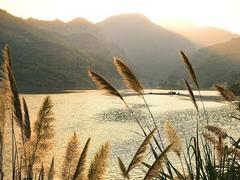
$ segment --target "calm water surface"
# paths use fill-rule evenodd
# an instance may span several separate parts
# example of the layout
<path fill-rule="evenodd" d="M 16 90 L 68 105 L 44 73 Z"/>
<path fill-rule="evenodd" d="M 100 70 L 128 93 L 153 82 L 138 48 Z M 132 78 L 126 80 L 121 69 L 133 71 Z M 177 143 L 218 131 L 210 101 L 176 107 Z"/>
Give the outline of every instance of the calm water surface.
<path fill-rule="evenodd" d="M 118 179 L 119 175 L 119 171 L 117 157 L 121 157 L 127 166 L 142 140 L 142 137 L 135 132 L 141 133 L 138 126 L 132 118 L 122 102 L 118 98 L 104 95 L 103 91 L 91 90 L 85 91 L 77 91 L 73 93 L 50 94 L 54 104 L 54 111 L 56 119 L 56 132 L 55 145 L 52 153 L 55 157 L 59 167 L 61 164 L 66 144 L 70 136 L 76 131 L 80 139 L 81 146 L 83 146 L 88 138 L 91 137 L 89 161 L 91 160 L 92 156 L 103 142 L 110 141 L 112 149 L 109 161 L 110 165 L 108 171 L 108 179 Z M 157 94 L 169 92 L 162 90 L 152 90 L 153 93 L 146 95 L 146 99 L 149 103 L 151 109 L 157 121 L 160 130 L 164 139 L 164 133 L 162 129 L 163 125 L 166 120 L 171 120 L 174 124 L 183 139 L 193 133 L 196 120 L 196 115 L 191 102 L 187 96 L 167 95 L 163 95 Z M 202 93 L 206 98 L 205 105 L 207 112 L 211 112 L 210 120 L 212 124 L 220 125 L 231 132 L 233 136 L 237 136 L 238 129 L 236 120 L 229 118 L 229 109 L 226 103 L 221 102 L 217 92 L 213 91 L 206 91 Z M 137 96 L 124 92 L 126 101 L 132 108 L 139 118 L 150 120 L 150 116 L 146 110 L 142 100 Z M 24 94 L 30 110 L 30 114 L 33 120 L 36 119 L 36 115 L 46 94 Z M 141 179 L 140 169 L 132 172 L 132 176 L 136 179 Z M 178 91 L 182 94 L 187 94 L 187 91 Z"/>

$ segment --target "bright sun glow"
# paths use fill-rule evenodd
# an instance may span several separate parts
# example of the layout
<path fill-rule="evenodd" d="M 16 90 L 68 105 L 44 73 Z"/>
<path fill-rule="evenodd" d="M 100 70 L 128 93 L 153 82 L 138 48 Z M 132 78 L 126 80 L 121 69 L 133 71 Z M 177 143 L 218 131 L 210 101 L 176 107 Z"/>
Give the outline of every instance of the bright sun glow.
<path fill-rule="evenodd" d="M 183 19 L 202 26 L 214 26 L 230 30 L 231 31 L 240 33 L 240 0 L 120 0 L 67 0 L 69 1 L 61 0 L 0 0 L 0 8 L 4 9 L 15 15 L 25 18 L 32 17 L 45 20 L 60 19 L 64 21 L 68 21 L 76 17 L 83 17 L 93 22 L 98 22 L 110 16 L 125 13 L 130 13 L 135 12 L 144 14 L 156 23 L 163 24 L 170 21 L 178 19 Z"/>

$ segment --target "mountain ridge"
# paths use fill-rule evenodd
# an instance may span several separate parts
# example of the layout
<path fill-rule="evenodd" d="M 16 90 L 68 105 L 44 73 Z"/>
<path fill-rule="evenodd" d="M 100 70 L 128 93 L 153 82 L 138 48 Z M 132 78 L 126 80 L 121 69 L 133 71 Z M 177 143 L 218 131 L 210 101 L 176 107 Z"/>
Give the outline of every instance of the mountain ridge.
<path fill-rule="evenodd" d="M 188 40 L 150 21 L 149 19 L 142 15 L 136 14 L 125 14 L 117 16 L 112 16 L 97 24 L 98 28 L 103 32 L 108 40 L 113 42 L 124 48 L 126 55 L 130 60 L 126 60 L 130 65 L 134 64 L 137 75 L 143 78 L 148 77 L 146 78 L 151 79 L 157 81 L 164 79 L 167 75 L 174 67 L 178 59 L 177 52 L 181 49 L 187 50 L 191 51 L 195 49 L 194 44 Z"/>
<path fill-rule="evenodd" d="M 189 40 L 154 23 L 144 16 L 136 13 L 132 14 L 126 14 L 110 17 L 101 22 L 94 24 L 83 18 L 76 18 L 66 23 L 58 20 L 50 21 L 45 21 L 33 19 L 26 20 L 11 15 L 5 11 L 0 10 L 1 17 L 0 22 L 1 27 L 0 32 L 0 45 L 3 49 L 4 44 L 7 43 L 12 47 L 11 51 L 13 54 L 14 68 L 21 91 L 56 90 L 90 88 L 94 87 L 87 75 L 87 69 L 90 67 L 105 77 L 117 87 L 121 87 L 119 78 L 112 64 L 112 57 L 116 56 L 124 60 L 136 74 L 145 87 L 156 87 L 163 84 L 170 77 L 179 77 L 177 76 L 172 76 L 172 71 L 176 70 L 179 65 L 180 58 L 179 51 L 182 50 L 190 54 L 194 54 L 197 49 L 198 45 Z M 224 54 L 218 57 L 221 59 Z"/>
<path fill-rule="evenodd" d="M 200 83 L 201 87 L 206 88 L 211 88 L 215 84 L 220 84 L 229 85 L 233 83 L 238 82 L 240 78 L 240 50 L 239 52 L 240 46 L 240 38 L 236 38 L 229 41 L 223 43 L 219 43 L 214 45 L 203 48 L 191 54 L 188 54 L 191 61 L 194 67 Z M 168 82 L 173 82 L 170 86 L 176 85 L 181 88 L 180 80 L 188 76 L 185 72 L 181 71 L 184 68 L 179 66 L 168 78 L 169 78 Z"/>
<path fill-rule="evenodd" d="M 202 27 L 195 25 L 191 23 L 183 22 L 181 22 L 176 25 L 171 25 L 166 24 L 164 27 L 187 38 L 200 46 L 198 47 L 204 47 L 231 40 L 233 38 L 235 38 L 240 37 L 240 35 L 220 28 L 208 26 Z"/>

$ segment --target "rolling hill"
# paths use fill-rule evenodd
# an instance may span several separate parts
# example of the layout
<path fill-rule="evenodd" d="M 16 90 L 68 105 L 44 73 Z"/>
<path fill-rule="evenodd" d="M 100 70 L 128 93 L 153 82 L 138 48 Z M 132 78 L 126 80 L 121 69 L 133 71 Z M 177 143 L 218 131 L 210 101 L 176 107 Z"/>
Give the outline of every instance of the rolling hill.
<path fill-rule="evenodd" d="M 126 62 L 134 67 L 135 72 L 142 78 L 144 78 L 148 81 L 159 81 L 165 79 L 169 74 L 176 66 L 178 59 L 177 52 L 181 49 L 189 51 L 195 50 L 195 44 L 191 42 L 185 38 L 163 28 L 156 24 L 152 22 L 144 16 L 139 14 L 121 14 L 123 15 L 112 16 L 101 22 L 96 24 L 107 40 L 116 44 L 121 47 L 123 47 L 127 57 Z"/>
<path fill-rule="evenodd" d="M 240 80 L 240 38 L 235 38 L 230 41 L 222 43 L 219 43 L 209 47 L 203 48 L 191 54 L 189 54 L 189 58 L 195 68 L 201 87 L 205 88 L 209 88 L 216 83 L 221 84 L 230 84 L 236 82 Z M 168 80 L 169 86 L 181 86 L 182 83 L 180 81 L 187 76 L 184 72 L 182 65 L 176 69 L 169 77 Z"/>
<path fill-rule="evenodd" d="M 176 86 L 178 79 L 182 77 L 184 70 L 178 68 L 180 61 L 179 50 L 183 50 L 192 56 L 193 64 L 197 66 L 197 70 L 200 76 L 200 80 L 204 87 L 209 87 L 215 82 L 221 82 L 229 80 L 232 74 L 238 73 L 239 55 L 238 50 L 240 39 L 234 39 L 226 43 L 219 44 L 198 50 L 199 44 L 180 35 L 164 28 L 152 22 L 144 16 L 139 14 L 124 14 L 110 17 L 101 22 L 94 24 L 82 18 L 76 18 L 71 21 L 66 23 L 59 20 L 49 21 L 44 21 L 30 18 L 26 20 L 16 17 L 0 9 L 0 46 L 2 49 L 5 43 L 9 44 L 12 52 L 14 68 L 19 85 L 20 91 L 32 91 L 30 92 L 89 88 L 93 86 L 87 75 L 87 69 L 90 67 L 97 72 L 101 74 L 116 86 L 120 86 L 120 79 L 115 71 L 111 61 L 113 56 L 123 58 L 126 63 L 134 70 L 145 87 L 156 87 L 159 83 L 163 86 Z"/>
<path fill-rule="evenodd" d="M 112 65 L 110 62 L 113 55 L 124 57 L 124 53 L 121 49 L 114 45 L 105 43 L 93 35 L 91 34 L 79 32 L 74 28 L 74 32 L 62 30 L 64 29 L 68 29 L 69 25 L 59 21 L 47 22 L 35 20 L 27 21 L 9 14 L 6 11 L 0 10 L 0 47 L 3 48 L 6 43 L 10 45 L 12 52 L 14 68 L 19 86 L 21 91 L 43 91 L 86 88 L 92 85 L 87 76 L 87 69 L 90 67 L 106 76 L 110 77 L 114 81 L 117 75 L 109 69 L 113 69 Z M 71 22 L 68 24 L 75 26 L 80 22 Z M 59 32 L 54 31 L 54 27 L 56 27 L 59 26 Z"/>
<path fill-rule="evenodd" d="M 213 27 L 200 27 L 195 25 L 191 23 L 183 22 L 173 23 L 165 24 L 164 28 L 165 27 L 170 30 L 180 35 L 185 37 L 195 43 L 198 44 L 199 47 L 204 47 L 212 45 L 219 43 L 225 42 L 231 40 L 231 39 L 239 37 L 239 35 L 222 29 Z"/>
<path fill-rule="evenodd" d="M 10 45 L 14 62 L 16 75 L 20 85 L 20 90 L 27 91 L 34 91 L 44 89 L 70 89 L 87 88 L 92 85 L 87 76 L 86 70 L 90 67 L 111 80 L 112 82 L 116 82 L 117 75 L 111 62 L 113 56 L 123 58 L 135 71 L 143 80 L 146 85 L 153 85 L 167 77 L 169 73 L 175 67 L 177 60 L 177 49 L 193 50 L 195 45 L 186 39 L 155 24 L 142 15 L 136 14 L 128 14 L 111 17 L 97 24 L 94 24 L 82 18 L 76 18 L 69 22 L 65 23 L 59 20 L 49 21 L 44 21 L 30 18 L 26 20 L 10 15 L 6 11 L 2 10 L 0 12 L 1 17 L 0 22 L 1 27 L 0 34 L 0 46 L 2 47 L 6 42 Z"/>

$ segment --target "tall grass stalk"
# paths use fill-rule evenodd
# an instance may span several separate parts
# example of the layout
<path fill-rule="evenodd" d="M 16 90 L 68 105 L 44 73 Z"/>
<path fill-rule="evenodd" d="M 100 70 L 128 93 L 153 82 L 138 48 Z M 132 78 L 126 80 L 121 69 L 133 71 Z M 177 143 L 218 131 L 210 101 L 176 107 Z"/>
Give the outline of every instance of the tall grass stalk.
<path fill-rule="evenodd" d="M 217 126 L 209 125 L 207 119 L 207 127 L 208 133 L 201 134 L 199 130 L 200 116 L 198 105 L 190 85 L 185 79 L 185 83 L 198 116 L 196 128 L 196 135 L 192 136 L 189 142 L 186 139 L 186 149 L 183 148 L 174 126 L 168 124 L 168 139 L 170 144 L 162 151 L 153 133 L 159 129 L 155 128 L 151 131 L 146 121 L 149 132 L 149 136 L 132 110 L 118 91 L 99 75 L 89 70 L 89 76 L 97 85 L 100 89 L 104 90 L 108 93 L 121 99 L 144 133 L 145 138 L 127 167 L 124 164 L 122 160 L 118 157 L 119 167 L 124 178 L 129 178 L 131 170 L 144 164 L 143 173 L 143 179 L 182 179 L 201 180 L 214 179 L 225 180 L 240 179 L 240 167 L 239 163 L 240 153 L 239 140 L 235 141 L 230 135 Z M 37 119 L 32 130 L 27 104 L 24 97 L 21 102 L 12 68 L 12 65 L 9 48 L 7 45 L 3 51 L 3 66 L 1 84 L 0 90 L 6 90 L 10 95 L 11 107 L 9 111 L 11 135 L 11 159 L 12 171 L 11 178 L 20 180 L 25 179 L 37 179 L 42 180 L 46 178 L 50 180 L 54 179 L 55 170 L 54 165 L 54 160 L 53 158 L 48 173 L 45 174 L 47 168 L 44 165 L 44 158 L 52 146 L 54 134 L 54 128 L 53 105 L 49 96 L 45 98 L 39 111 Z M 90 164 L 90 168 L 87 167 L 87 157 L 90 139 L 88 139 L 81 153 L 73 153 L 79 151 L 76 134 L 74 134 L 71 144 L 75 144 L 71 151 L 66 151 L 66 156 L 72 153 L 75 157 L 75 162 L 71 161 L 70 165 L 64 169 L 72 166 L 73 172 L 69 179 L 75 180 L 79 179 L 100 180 L 105 178 L 107 168 L 108 164 L 107 160 L 109 155 L 110 147 L 109 143 L 103 144 L 96 153 Z M 157 126 L 148 104 L 145 99 L 143 89 L 135 76 L 132 72 L 124 63 L 117 59 L 115 65 L 125 81 L 125 85 L 137 92 L 142 99 L 151 116 L 152 122 L 155 127 Z M 1 179 L 4 179 L 3 164 L 4 129 L 5 121 L 4 117 L 7 111 L 7 105 L 5 106 L 0 102 L 0 120 L 0 141 L 1 163 L 0 167 Z M 197 88 L 200 96 L 206 118 L 208 118 L 205 109 L 197 79 L 191 64 L 184 53 L 180 52 L 183 58 L 192 80 Z M 181 173 L 175 163 L 170 162 L 166 154 L 172 150 L 175 152 L 180 160 L 182 171 Z M 215 86 L 225 99 L 230 102 L 235 101 L 235 96 L 227 90 L 219 86 Z M 153 163 L 143 161 L 148 154 L 148 145 L 150 145 L 152 152 L 156 158 Z M 153 138 L 161 152 L 157 155 L 155 148 L 151 142 Z M 18 139 L 22 140 L 24 152 L 26 150 L 28 154 L 22 154 L 21 147 L 18 143 Z M 229 137 L 233 142 L 227 143 Z M 40 170 L 34 171 L 34 167 L 36 170 L 41 165 Z M 19 128 L 20 136 L 16 133 Z M 5 97 L 0 95 L 0 100 Z M 184 164 L 181 157 L 185 160 Z M 27 172 L 22 171 L 26 168 Z M 240 112 L 240 104 L 238 106 Z M 160 133 L 158 132 L 161 141 Z"/>
<path fill-rule="evenodd" d="M 108 94 L 114 96 L 115 96 L 121 99 L 121 100 L 129 111 L 130 113 L 133 117 L 139 126 L 143 133 L 146 138 L 147 136 L 147 134 L 143 127 L 141 123 L 138 119 L 133 111 L 126 102 L 120 93 L 108 82 L 100 75 L 96 73 L 89 69 L 88 74 L 92 81 L 96 84 L 99 89 L 103 90 Z M 158 146 L 161 151 L 161 148 L 155 137 L 154 136 L 154 140 L 155 142 Z M 153 152 L 155 157 L 156 157 L 156 153 L 152 145 L 151 144 L 151 148 Z M 148 125 L 146 124 L 150 132 L 152 132 L 151 131 Z"/>
<path fill-rule="evenodd" d="M 162 165 L 163 161 L 166 156 L 166 154 L 170 151 L 172 144 L 169 145 L 165 148 L 167 149 L 164 149 L 152 165 L 148 170 L 144 178 L 144 180 L 151 180 L 159 176 L 160 173 L 161 175 L 162 170 L 163 172 Z"/>
<path fill-rule="evenodd" d="M 129 179 L 129 172 L 137 166 L 142 163 L 143 159 L 145 158 L 146 152 L 148 148 L 148 144 L 149 145 L 151 140 L 153 137 L 156 130 L 155 128 L 151 133 L 147 136 L 139 147 L 137 151 L 131 161 L 127 169 L 124 164 L 121 160 L 122 159 L 118 158 L 120 168 L 122 172 L 121 172 L 124 178 L 125 180 L 125 178 Z"/>
<path fill-rule="evenodd" d="M 83 179 L 83 180 L 87 178 L 86 171 L 87 170 L 86 166 L 87 156 L 89 145 L 91 139 L 89 138 L 86 143 L 80 155 L 76 168 L 74 175 L 72 179 L 75 180 L 79 179 Z"/>
<path fill-rule="evenodd" d="M 48 180 L 54 180 L 55 170 L 55 169 L 54 165 L 55 167 L 54 158 L 53 156 L 51 163 L 48 174 L 47 179 Z"/>
<path fill-rule="evenodd" d="M 157 130 L 160 141 L 163 148 L 164 148 L 163 142 L 158 128 L 155 120 L 147 102 L 144 96 L 144 91 L 141 85 L 137 79 L 135 75 L 131 70 L 123 61 L 118 58 L 114 57 L 113 60 L 113 64 L 114 64 L 116 68 L 118 73 L 119 73 L 123 80 L 123 82 L 126 87 L 131 89 L 137 93 L 142 98 L 147 109 L 150 115 L 155 127 Z M 147 125 L 147 122 L 146 123 Z M 160 149 L 161 151 L 161 148 Z"/>
<path fill-rule="evenodd" d="M 207 115 L 207 113 L 203 100 L 199 85 L 194 69 L 188 58 L 183 51 L 180 51 L 181 56 L 186 68 L 187 68 L 188 72 L 188 73 L 190 77 L 194 83 L 196 87 L 199 94 L 200 99 L 203 109 L 207 124 L 208 126 L 209 124 L 209 119 Z"/>
<path fill-rule="evenodd" d="M 121 99 L 121 100 L 130 112 L 131 114 L 134 118 L 140 127 L 146 137 L 146 133 L 143 127 L 138 119 L 135 115 L 134 113 L 124 99 L 120 93 L 108 82 L 100 75 L 90 70 L 89 69 L 88 74 L 92 81 L 96 84 L 99 89 L 103 90 L 108 94 L 114 96 L 115 96 Z"/>

